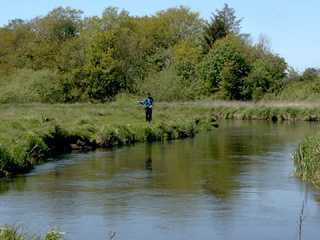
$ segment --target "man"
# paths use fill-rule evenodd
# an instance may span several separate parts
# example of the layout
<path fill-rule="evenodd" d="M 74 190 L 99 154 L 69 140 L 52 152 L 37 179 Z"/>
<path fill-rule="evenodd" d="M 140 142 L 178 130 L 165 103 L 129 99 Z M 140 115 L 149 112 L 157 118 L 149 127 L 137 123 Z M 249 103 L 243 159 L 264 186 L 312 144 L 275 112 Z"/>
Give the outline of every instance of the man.
<path fill-rule="evenodd" d="M 154 103 L 153 97 L 152 99 L 150 92 L 149 94 L 148 92 L 147 97 L 145 100 L 140 102 L 143 106 L 144 105 L 146 116 L 146 120 L 147 122 L 151 122 L 152 120 L 152 115 L 153 101 Z"/>

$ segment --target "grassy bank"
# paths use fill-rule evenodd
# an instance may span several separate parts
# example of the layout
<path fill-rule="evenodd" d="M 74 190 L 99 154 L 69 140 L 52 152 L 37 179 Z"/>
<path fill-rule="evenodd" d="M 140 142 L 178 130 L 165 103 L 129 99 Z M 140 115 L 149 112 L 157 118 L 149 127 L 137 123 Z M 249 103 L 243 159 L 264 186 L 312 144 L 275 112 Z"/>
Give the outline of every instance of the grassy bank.
<path fill-rule="evenodd" d="M 301 102 L 297 103 L 275 102 L 261 102 L 257 103 L 239 102 L 208 101 L 160 103 L 157 104 L 154 113 L 154 121 L 150 124 L 145 123 L 143 108 L 136 103 L 137 98 L 120 97 L 116 102 L 102 104 L 92 104 L 88 103 L 76 104 L 4 104 L 0 105 L 1 120 L 0 125 L 0 176 L 29 171 L 33 166 L 54 155 L 75 150 L 87 150 L 132 144 L 137 142 L 154 141 L 160 141 L 192 137 L 202 128 L 212 125 L 215 119 L 269 120 L 276 121 L 294 120 L 315 121 L 320 120 L 320 103 Z"/>
<path fill-rule="evenodd" d="M 294 158 L 296 170 L 296 175 L 300 177 L 302 180 L 310 182 L 319 187 L 320 187 L 320 135 L 318 134 L 311 137 L 306 138 L 299 146 L 294 154 Z"/>
<path fill-rule="evenodd" d="M 170 107 L 165 104 L 156 106 L 154 113 L 154 120 L 151 124 L 145 123 L 143 108 L 136 103 L 135 99 L 126 99 L 111 103 L 105 104 L 56 104 L 52 105 L 42 104 L 15 105 L 11 104 L 0 105 L 1 122 L 0 127 L 0 175 L 7 175 L 29 171 L 33 166 L 54 155 L 75 150 L 86 150 L 126 145 L 146 141 L 151 142 L 185 138 L 194 136 L 199 129 L 209 127 L 214 121 L 205 109 L 196 110 L 191 108 L 178 107 L 174 106 Z"/>
<path fill-rule="evenodd" d="M 199 102 L 180 103 L 178 107 L 182 107 L 182 106 L 208 112 L 212 116 L 218 119 L 226 119 L 249 120 L 262 120 L 285 121 L 320 121 L 320 102 L 296 102 L 274 101 L 249 102 L 229 101 L 197 101 Z"/>

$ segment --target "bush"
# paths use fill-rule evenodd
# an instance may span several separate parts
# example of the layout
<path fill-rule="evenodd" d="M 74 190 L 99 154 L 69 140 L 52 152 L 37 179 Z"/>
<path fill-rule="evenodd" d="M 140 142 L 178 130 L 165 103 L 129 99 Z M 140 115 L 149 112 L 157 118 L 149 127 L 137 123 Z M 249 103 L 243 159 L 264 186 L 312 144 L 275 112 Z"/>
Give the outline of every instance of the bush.
<path fill-rule="evenodd" d="M 306 68 L 301 77 L 301 80 L 304 81 L 309 81 L 317 79 L 319 76 L 320 78 L 320 71 L 319 69 L 311 68 Z"/>
<path fill-rule="evenodd" d="M 253 64 L 252 69 L 248 76 L 246 77 L 245 82 L 245 89 L 243 93 L 246 97 L 248 99 L 260 100 L 263 96 L 269 89 L 272 85 L 273 84 L 273 80 L 271 76 L 267 70 L 263 61 L 259 60 Z"/>
<path fill-rule="evenodd" d="M 221 80 L 220 84 L 224 97 L 225 97 L 230 100 L 234 100 L 243 99 L 242 93 L 243 85 L 243 77 L 241 72 L 239 72 L 239 68 L 238 63 L 234 62 L 226 62 L 224 65 L 222 70 L 220 74 Z"/>
<path fill-rule="evenodd" d="M 237 77 L 243 77 L 247 75 L 250 69 L 249 61 L 249 57 L 247 56 L 248 48 L 244 42 L 240 38 L 230 35 L 225 38 L 216 41 L 209 53 L 205 57 L 203 61 L 199 65 L 198 71 L 201 81 L 209 88 L 210 92 L 215 92 L 219 90 L 220 86 L 224 86 L 220 84 L 223 79 L 223 71 L 224 67 L 230 63 L 237 65 L 236 74 Z"/>
<path fill-rule="evenodd" d="M 60 77 L 58 73 L 47 70 L 42 70 L 36 71 L 28 69 L 20 69 L 14 73 L 4 78 L 0 79 L 0 103 L 9 103 L 13 102 L 15 103 L 38 102 L 60 102 L 64 101 L 64 95 L 60 80 Z"/>
<path fill-rule="evenodd" d="M 149 92 L 151 93 L 154 98 L 158 101 L 166 101 L 183 100 L 194 99 L 200 96 L 204 88 L 200 81 L 196 80 L 191 81 L 188 83 L 178 76 L 176 69 L 172 66 L 160 72 L 156 73 L 151 73 L 145 80 L 141 81 L 138 86 L 139 94 L 144 95 Z"/>

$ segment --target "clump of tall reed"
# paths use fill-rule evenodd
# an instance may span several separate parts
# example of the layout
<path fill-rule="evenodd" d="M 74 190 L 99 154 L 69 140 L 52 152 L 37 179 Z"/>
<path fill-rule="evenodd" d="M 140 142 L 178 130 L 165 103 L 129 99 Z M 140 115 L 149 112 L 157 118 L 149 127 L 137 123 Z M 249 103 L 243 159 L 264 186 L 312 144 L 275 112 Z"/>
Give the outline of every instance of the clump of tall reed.
<path fill-rule="evenodd" d="M 306 138 L 298 147 L 294 154 L 295 171 L 297 176 L 301 178 L 302 180 L 310 182 L 320 187 L 320 134 L 314 136 Z"/>
<path fill-rule="evenodd" d="M 6 226 L 0 227 L 0 239 L 3 240 L 62 240 L 63 238 L 62 234 L 59 232 L 55 230 L 51 230 L 44 235 L 42 236 L 35 236 L 37 235 L 30 236 L 22 231 L 21 228 L 14 226 L 4 225 Z"/>

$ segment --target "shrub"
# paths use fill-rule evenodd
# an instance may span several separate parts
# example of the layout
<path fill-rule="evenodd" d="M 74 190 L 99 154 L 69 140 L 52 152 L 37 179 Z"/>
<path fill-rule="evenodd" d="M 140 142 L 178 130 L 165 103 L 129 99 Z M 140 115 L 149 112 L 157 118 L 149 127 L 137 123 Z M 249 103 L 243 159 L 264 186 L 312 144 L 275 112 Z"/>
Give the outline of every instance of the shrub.
<path fill-rule="evenodd" d="M 150 92 L 154 98 L 158 101 L 168 101 L 181 100 L 194 99 L 200 96 L 203 90 L 203 86 L 202 86 L 200 81 L 196 80 L 187 83 L 180 77 L 178 75 L 175 68 L 172 66 L 162 71 L 157 73 L 153 72 L 143 81 L 138 85 L 139 93 L 144 96 L 146 93 Z"/>
<path fill-rule="evenodd" d="M 0 103 L 9 103 L 14 102 L 14 103 L 37 102 L 61 102 L 64 100 L 64 96 L 59 74 L 50 70 L 42 70 L 36 71 L 28 69 L 21 69 L 8 76 L 0 79 Z"/>
<path fill-rule="evenodd" d="M 225 66 L 231 63 L 235 66 L 237 66 L 236 72 L 237 77 L 242 77 L 247 75 L 249 71 L 250 67 L 249 62 L 249 57 L 247 56 L 248 48 L 244 42 L 240 38 L 230 35 L 225 38 L 216 41 L 213 47 L 203 60 L 199 65 L 198 69 L 198 73 L 200 78 L 209 89 L 211 93 L 219 90 L 220 84 L 223 78 L 223 70 Z"/>

